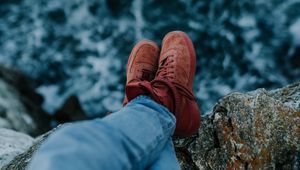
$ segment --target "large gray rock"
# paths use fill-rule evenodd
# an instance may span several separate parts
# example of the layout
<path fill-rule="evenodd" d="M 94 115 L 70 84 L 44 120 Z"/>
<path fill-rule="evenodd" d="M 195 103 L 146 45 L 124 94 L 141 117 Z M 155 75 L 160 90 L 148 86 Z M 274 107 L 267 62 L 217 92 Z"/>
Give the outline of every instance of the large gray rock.
<path fill-rule="evenodd" d="M 42 110 L 41 105 L 43 100 L 41 96 L 35 93 L 29 78 L 15 70 L 4 67 L 0 65 L 0 127 L 12 129 L 21 132 L 35 136 L 39 135 L 46 132 L 46 131 L 50 130 L 50 117 Z"/>
<path fill-rule="evenodd" d="M 8 163 L 18 155 L 22 153 L 28 149 L 33 143 L 34 139 L 31 137 L 25 134 L 8 129 L 2 128 L 0 128 L 0 165 L 2 165 L 2 166 Z"/>
<path fill-rule="evenodd" d="M 271 92 L 261 89 L 247 93 L 233 93 L 226 96 L 218 102 L 215 106 L 212 114 L 203 118 L 201 127 L 198 134 L 190 138 L 182 139 L 174 139 L 177 155 L 182 169 L 263 169 L 300 169 L 300 82 Z M 1 169 L 13 169 L 20 170 L 25 168 L 33 153 L 49 133 L 37 139 L 34 145 L 29 149 L 17 157 L 6 166 Z"/>
<path fill-rule="evenodd" d="M 10 159 L 11 161 L 7 164 L 5 161 L 2 165 L 1 163 L 0 166 L 1 170 L 25 170 L 27 165 L 30 161 L 34 152 L 35 152 L 46 138 L 58 128 L 60 128 L 60 126 L 58 126 L 58 127 L 38 137 L 33 141 L 32 141 L 31 145 L 27 147 L 27 150 L 23 152 L 18 154 L 19 155 L 14 154 L 10 154 L 4 155 L 5 160 L 6 159 Z M 16 140 L 20 138 L 20 137 L 16 138 L 14 139 Z M 12 156 L 14 156 L 14 159 L 11 159 Z"/>
<path fill-rule="evenodd" d="M 202 124 L 199 130 L 199 136 L 193 139 L 176 140 L 176 146 L 181 149 L 178 154 L 181 161 L 182 169 L 190 169 L 191 166 L 195 169 L 296 169 L 300 169 L 300 82 L 287 87 L 269 92 L 263 89 L 259 89 L 255 91 L 247 93 L 233 93 L 226 96 L 215 105 L 213 112 L 210 116 L 203 118 Z M 190 161 L 183 161 L 188 159 Z"/>

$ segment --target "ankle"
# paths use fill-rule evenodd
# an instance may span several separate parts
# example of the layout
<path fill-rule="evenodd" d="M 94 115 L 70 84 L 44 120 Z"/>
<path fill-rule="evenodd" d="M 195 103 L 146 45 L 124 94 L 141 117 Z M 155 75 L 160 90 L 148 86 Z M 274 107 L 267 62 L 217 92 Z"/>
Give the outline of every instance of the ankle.
<path fill-rule="evenodd" d="M 176 90 L 173 85 L 169 82 L 164 80 L 153 80 L 151 83 L 152 87 L 152 91 L 151 95 L 152 95 L 155 101 L 165 106 L 171 112 L 175 115 L 176 109 Z"/>

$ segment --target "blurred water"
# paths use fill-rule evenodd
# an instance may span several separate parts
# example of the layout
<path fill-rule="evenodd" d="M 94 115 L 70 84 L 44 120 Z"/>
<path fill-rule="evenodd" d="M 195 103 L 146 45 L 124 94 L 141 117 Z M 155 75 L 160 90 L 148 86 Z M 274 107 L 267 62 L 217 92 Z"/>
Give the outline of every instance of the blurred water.
<path fill-rule="evenodd" d="M 221 97 L 233 91 L 247 91 L 262 87 L 267 88 L 276 88 L 299 80 L 300 74 L 300 58 L 299 54 L 300 38 L 300 0 L 273 1 L 255 0 L 218 0 L 212 1 L 180 0 L 176 1 L 142 0 L 127 1 L 117 0 L 4 0 L 0 1 L 0 63 L 16 67 L 32 77 L 36 83 L 37 91 L 45 96 L 45 107 L 50 113 L 61 105 L 65 98 L 72 94 L 77 94 L 85 110 L 91 116 L 104 114 L 107 110 L 116 110 L 120 108 L 124 93 L 125 73 L 125 65 L 131 49 L 136 42 L 144 38 L 151 39 L 159 43 L 166 33 L 173 30 L 182 30 L 187 32 L 194 42 L 197 50 L 197 74 L 195 80 L 195 91 L 203 113 L 208 113 L 216 101 Z"/>

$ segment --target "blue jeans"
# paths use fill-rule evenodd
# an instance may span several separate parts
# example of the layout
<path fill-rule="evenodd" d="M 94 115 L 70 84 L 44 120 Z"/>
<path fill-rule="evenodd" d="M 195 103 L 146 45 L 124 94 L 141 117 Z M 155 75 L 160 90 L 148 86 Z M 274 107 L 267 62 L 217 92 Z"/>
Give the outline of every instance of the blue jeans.
<path fill-rule="evenodd" d="M 137 169 L 148 169 L 152 170 L 161 169 L 165 170 L 170 169 L 175 170 L 180 168 L 175 153 L 171 137 L 174 132 L 176 119 L 164 106 L 162 106 L 146 96 L 138 96 L 119 111 L 112 114 L 102 119 L 96 119 L 88 121 L 84 121 L 68 125 L 54 132 L 41 146 L 34 156 L 28 167 L 29 170 L 82 170 L 93 169 L 114 170 Z"/>

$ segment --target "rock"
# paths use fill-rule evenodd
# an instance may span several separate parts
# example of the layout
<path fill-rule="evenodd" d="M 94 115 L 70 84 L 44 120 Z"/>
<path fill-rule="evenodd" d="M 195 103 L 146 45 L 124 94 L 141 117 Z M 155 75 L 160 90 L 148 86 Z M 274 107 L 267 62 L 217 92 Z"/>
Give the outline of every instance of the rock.
<path fill-rule="evenodd" d="M 67 98 L 65 102 L 62 106 L 62 107 L 58 109 L 55 113 L 53 118 L 59 123 L 62 124 L 60 123 L 72 122 L 82 120 L 87 120 L 88 118 L 82 108 L 80 104 L 80 102 L 77 96 L 73 95 L 71 95 L 71 96 Z"/>
<path fill-rule="evenodd" d="M 18 155 L 22 153 L 30 147 L 33 143 L 34 139 L 31 137 L 25 134 L 8 129 L 2 128 L 0 128 L 0 165 L 2 165 L 2 166 L 8 163 Z"/>
<path fill-rule="evenodd" d="M 183 162 L 182 169 L 190 169 L 188 167 L 194 164 L 200 169 L 300 169 L 300 82 L 287 87 L 269 92 L 263 89 L 259 89 L 255 91 L 247 93 L 232 93 L 226 96 L 215 105 L 212 115 L 203 118 L 202 124 L 199 130 L 199 136 L 195 138 L 187 144 L 181 144 L 189 139 L 181 141 L 177 140 L 175 145 L 179 148 L 185 148 L 191 160 L 188 164 Z M 179 160 L 184 160 L 180 156 Z"/>
<path fill-rule="evenodd" d="M 46 132 L 46 131 L 50 130 L 50 118 L 46 112 L 41 108 L 41 106 L 43 99 L 39 94 L 35 93 L 29 78 L 15 70 L 4 67 L 0 65 L 0 127 L 8 128 L 34 136 L 36 136 Z"/>
<path fill-rule="evenodd" d="M 183 170 L 190 169 L 271 169 L 300 169 L 300 82 L 277 90 L 269 91 L 263 89 L 259 89 L 255 91 L 246 93 L 231 93 L 220 100 L 215 106 L 211 115 L 203 117 L 201 127 L 198 134 L 189 138 L 182 139 L 174 138 L 174 142 L 178 159 Z M 29 149 L 17 157 L 2 169 L 14 169 L 19 170 L 25 168 L 32 155 L 32 153 L 47 136 L 49 133 L 37 139 L 35 144 Z"/>
<path fill-rule="evenodd" d="M 10 163 L 6 165 L 4 164 L 0 164 L 0 166 L 1 170 L 25 170 L 27 165 L 31 159 L 31 158 L 33 154 L 47 137 L 57 129 L 61 127 L 62 126 L 58 126 L 58 127 L 36 138 L 31 146 L 24 152 L 16 156 L 15 157 Z"/>

